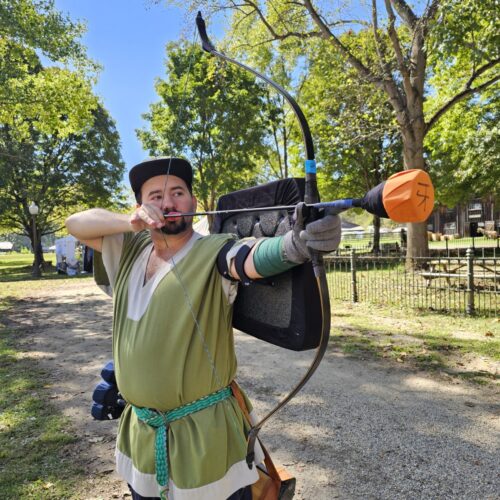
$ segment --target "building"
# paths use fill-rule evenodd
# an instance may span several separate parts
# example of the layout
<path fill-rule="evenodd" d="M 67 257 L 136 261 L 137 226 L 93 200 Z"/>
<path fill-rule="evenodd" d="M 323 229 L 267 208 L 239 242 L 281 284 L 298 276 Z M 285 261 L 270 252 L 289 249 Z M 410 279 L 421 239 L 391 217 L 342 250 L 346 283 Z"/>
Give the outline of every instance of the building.
<path fill-rule="evenodd" d="M 490 197 L 483 199 L 475 199 L 466 204 L 462 204 L 452 208 L 442 206 L 436 207 L 428 220 L 428 230 L 435 233 L 450 234 L 458 234 L 462 237 L 467 236 L 477 236 L 474 233 L 474 228 L 482 228 L 489 231 L 495 231 L 500 232 L 500 203 L 495 203 L 494 197 Z"/>

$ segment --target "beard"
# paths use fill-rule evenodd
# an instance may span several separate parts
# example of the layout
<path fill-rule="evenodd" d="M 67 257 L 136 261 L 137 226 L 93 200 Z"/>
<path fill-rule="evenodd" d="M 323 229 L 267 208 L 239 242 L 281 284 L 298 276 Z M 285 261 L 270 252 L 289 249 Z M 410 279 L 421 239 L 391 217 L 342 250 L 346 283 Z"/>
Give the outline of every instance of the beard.
<path fill-rule="evenodd" d="M 175 235 L 179 234 L 183 232 L 187 229 L 188 225 L 184 217 L 179 217 L 179 219 L 175 221 L 169 222 L 159 230 L 164 234 L 169 235 Z"/>

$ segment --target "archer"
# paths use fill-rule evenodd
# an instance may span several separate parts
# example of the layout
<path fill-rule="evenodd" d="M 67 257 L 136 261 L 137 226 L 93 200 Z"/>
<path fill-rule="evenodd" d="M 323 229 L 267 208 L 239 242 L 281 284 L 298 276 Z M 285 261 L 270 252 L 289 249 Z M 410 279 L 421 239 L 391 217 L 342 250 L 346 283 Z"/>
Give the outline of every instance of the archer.
<path fill-rule="evenodd" d="M 247 436 L 252 424 L 247 417 L 252 408 L 242 408 L 237 399 L 242 399 L 240 389 L 233 383 L 237 368 L 232 329 L 232 309 L 239 281 L 246 282 L 281 273 L 310 259 L 310 250 L 325 252 L 334 251 L 339 246 L 341 231 L 340 218 L 326 210 L 323 219 L 305 225 L 302 203 L 295 210 L 293 229 L 279 237 L 238 240 L 231 234 L 201 235 L 194 231 L 192 217 L 181 215 L 196 211 L 196 197 L 192 194 L 193 174 L 191 166 L 186 160 L 175 158 L 152 158 L 131 168 L 129 179 L 138 204 L 132 215 L 119 214 L 96 208 L 72 215 L 66 221 L 67 231 L 100 254 L 114 294 L 113 347 L 116 380 L 121 394 L 128 403 L 121 417 L 116 446 L 116 465 L 118 473 L 129 485 L 134 499 L 157 498 L 219 500 L 252 499 L 250 485 L 258 480 L 257 468 L 247 466 Z M 256 444 L 255 464 L 263 460 L 262 448 Z"/>

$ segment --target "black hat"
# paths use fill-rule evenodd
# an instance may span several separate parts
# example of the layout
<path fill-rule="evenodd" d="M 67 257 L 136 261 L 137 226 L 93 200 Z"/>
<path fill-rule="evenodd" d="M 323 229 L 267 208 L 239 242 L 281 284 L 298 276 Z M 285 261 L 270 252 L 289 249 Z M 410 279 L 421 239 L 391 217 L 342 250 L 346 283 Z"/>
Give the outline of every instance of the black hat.
<path fill-rule="evenodd" d="M 139 199 L 142 185 L 149 179 L 156 176 L 169 174 L 180 178 L 184 180 L 190 192 L 192 191 L 193 170 L 190 164 L 187 160 L 179 158 L 161 157 L 154 157 L 143 161 L 132 168 L 129 173 L 130 184 L 137 200 Z"/>

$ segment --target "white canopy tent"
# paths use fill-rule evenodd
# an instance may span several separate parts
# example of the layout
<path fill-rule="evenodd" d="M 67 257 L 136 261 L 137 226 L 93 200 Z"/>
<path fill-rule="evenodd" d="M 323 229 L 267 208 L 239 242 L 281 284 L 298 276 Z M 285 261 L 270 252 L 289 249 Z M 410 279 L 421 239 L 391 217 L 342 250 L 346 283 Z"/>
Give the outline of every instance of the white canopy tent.
<path fill-rule="evenodd" d="M 0 252 L 9 252 L 13 250 L 13 243 L 9 242 L 0 242 Z"/>
<path fill-rule="evenodd" d="M 56 268 L 60 271 L 67 273 L 69 275 L 74 275 L 80 273 L 80 264 L 76 256 L 76 251 L 78 240 L 70 235 L 66 237 L 55 240 L 56 262 Z"/>

